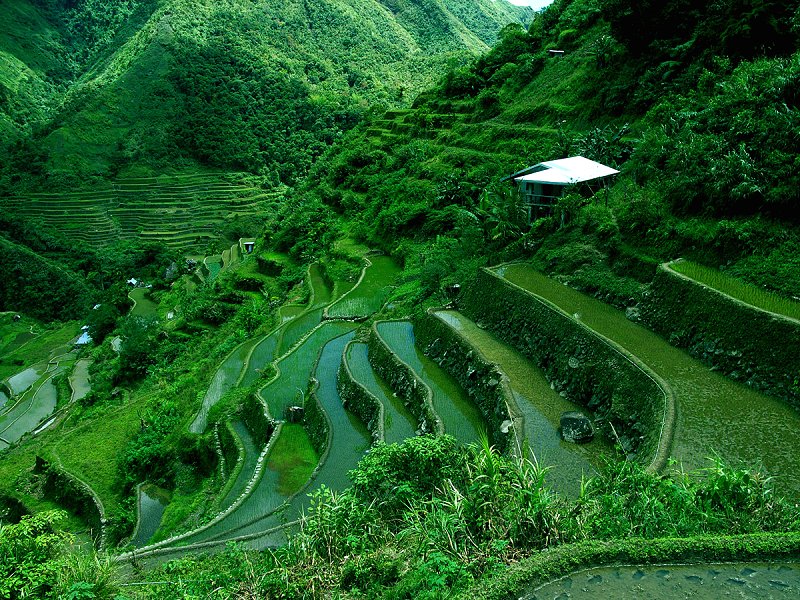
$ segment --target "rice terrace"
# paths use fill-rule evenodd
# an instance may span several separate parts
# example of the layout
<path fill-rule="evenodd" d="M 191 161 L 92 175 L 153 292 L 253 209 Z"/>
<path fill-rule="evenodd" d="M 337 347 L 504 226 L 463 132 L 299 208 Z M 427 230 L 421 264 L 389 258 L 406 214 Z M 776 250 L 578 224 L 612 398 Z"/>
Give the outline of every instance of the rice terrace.
<path fill-rule="evenodd" d="M 0 598 L 423 598 L 796 598 L 800 591 L 800 227 L 797 218 L 800 64 L 797 2 L 639 4 L 622 0 L 333 0 L 322 2 L 147 0 L 21 0 L 0 6 L 0 246 L 5 270 L 0 289 Z"/>

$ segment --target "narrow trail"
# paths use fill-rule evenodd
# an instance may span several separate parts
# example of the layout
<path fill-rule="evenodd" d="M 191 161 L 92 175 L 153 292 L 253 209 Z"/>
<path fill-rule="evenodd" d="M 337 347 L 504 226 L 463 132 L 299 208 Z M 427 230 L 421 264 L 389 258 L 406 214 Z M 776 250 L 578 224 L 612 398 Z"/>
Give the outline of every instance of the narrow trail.
<path fill-rule="evenodd" d="M 707 459 L 716 453 L 727 461 L 741 462 L 749 466 L 762 466 L 774 479 L 779 492 L 800 495 L 800 480 L 796 475 L 800 470 L 800 414 L 785 402 L 760 393 L 716 373 L 649 330 L 628 320 L 623 312 L 574 290 L 522 264 L 510 264 L 495 269 L 496 273 L 512 283 L 551 302 L 637 357 L 671 386 L 677 399 L 677 419 L 672 453 L 686 471 L 710 466 Z"/>

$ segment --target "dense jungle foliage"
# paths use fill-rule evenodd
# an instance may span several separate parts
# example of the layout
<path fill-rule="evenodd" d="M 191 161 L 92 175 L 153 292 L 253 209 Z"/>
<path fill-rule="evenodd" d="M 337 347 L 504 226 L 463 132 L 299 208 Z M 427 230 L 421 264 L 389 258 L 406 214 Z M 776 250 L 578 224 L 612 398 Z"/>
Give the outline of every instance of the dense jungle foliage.
<path fill-rule="evenodd" d="M 800 3 L 786 0 L 708 3 L 559 0 L 534 17 L 490 1 L 192 2 L 185 0 L 32 0 L 0 5 L 0 132 L 6 141 L 0 161 L 0 191 L 73 188 L 120 176 L 202 168 L 248 170 L 266 184 L 289 183 L 286 199 L 248 232 L 232 231 L 227 245 L 246 233 L 257 239 L 256 258 L 199 286 L 182 284 L 197 264 L 161 246 L 125 241 L 100 248 L 87 247 L 41 225 L 5 213 L 0 221 L 1 246 L 12 268 L 0 285 L 1 310 L 24 311 L 43 321 L 87 318 L 94 338 L 91 392 L 73 407 L 60 431 L 0 453 L 0 493 L 18 498 L 33 515 L 0 526 L 0 597 L 266 597 L 439 598 L 471 590 L 542 549 L 583 541 L 796 531 L 797 503 L 774 496 L 770 482 L 754 470 L 715 462 L 703 473 L 648 474 L 632 463 L 614 460 L 573 499 L 562 498 L 543 484 L 544 465 L 502 457 L 485 445 L 463 449 L 446 436 L 375 447 L 352 475 L 353 486 L 345 492 L 317 491 L 300 533 L 286 547 L 260 554 L 232 547 L 210 558 L 188 557 L 154 571 L 124 573 L 100 556 L 73 551 L 83 526 L 38 496 L 30 465 L 39 454 L 79 465 L 83 453 L 104 466 L 97 474 L 114 542 L 127 539 L 135 523 L 135 486 L 145 479 L 171 491 L 168 526 L 177 533 L 208 521 L 212 500 L 223 489 L 211 436 L 185 431 L 220 362 L 242 341 L 275 325 L 280 304 L 306 301 L 305 264 L 321 258 L 331 278 L 347 281 L 359 271 L 361 245 L 388 252 L 405 268 L 392 300 L 394 316 L 442 304 L 446 284 L 465 282 L 479 266 L 522 257 L 559 279 L 620 307 L 634 307 L 643 296 L 657 264 L 681 255 L 787 296 L 800 296 L 799 177 Z M 606 163 L 622 171 L 608 191 L 579 190 L 562 198 L 554 215 L 529 224 L 503 176 L 535 163 L 576 154 Z M 133 317 L 124 280 L 133 273 L 153 284 L 150 296 L 163 307 L 181 307 L 174 321 Z M 213 423 L 247 411 L 247 399 L 269 373 L 225 396 L 209 417 Z M 169 585 L 126 586 L 131 580 L 173 582 Z M 103 441 L 71 433 L 92 428 Z M 30 30 L 34 44 L 8 32 Z"/>

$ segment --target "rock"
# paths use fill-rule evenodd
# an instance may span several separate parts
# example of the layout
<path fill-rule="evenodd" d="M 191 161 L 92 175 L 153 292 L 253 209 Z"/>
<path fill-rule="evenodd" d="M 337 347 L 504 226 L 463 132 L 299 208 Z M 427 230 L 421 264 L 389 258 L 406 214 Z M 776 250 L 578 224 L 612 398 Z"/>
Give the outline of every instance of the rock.
<path fill-rule="evenodd" d="M 501 425 L 500 430 L 503 434 L 507 434 L 513 425 L 513 422 L 510 420 L 504 420 Z"/>
<path fill-rule="evenodd" d="M 589 417 L 580 412 L 574 411 L 562 413 L 560 418 L 561 434 L 563 439 L 568 442 L 579 443 L 587 442 L 592 440 L 594 435 L 594 428 L 592 422 Z"/>
<path fill-rule="evenodd" d="M 625 314 L 627 319 L 636 322 L 640 320 L 641 312 L 638 306 L 633 306 L 626 308 Z"/>

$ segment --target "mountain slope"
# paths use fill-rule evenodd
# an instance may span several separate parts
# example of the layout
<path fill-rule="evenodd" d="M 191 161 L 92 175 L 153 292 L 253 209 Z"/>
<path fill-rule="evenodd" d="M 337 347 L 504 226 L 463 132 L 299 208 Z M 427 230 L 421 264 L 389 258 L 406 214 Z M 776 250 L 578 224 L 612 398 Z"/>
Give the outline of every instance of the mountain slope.
<path fill-rule="evenodd" d="M 312 160 L 371 103 L 393 104 L 406 101 L 440 74 L 447 61 L 486 50 L 504 24 L 530 18 L 530 10 L 491 0 L 384 0 L 314 0 L 239 2 L 232 0 L 202 3 L 179 0 L 126 0 L 130 18 L 121 21 L 119 11 L 97 18 L 92 34 L 76 35 L 75 11 L 93 14 L 85 6 L 98 3 L 85 0 L 69 11 L 52 2 L 24 3 L 29 20 L 18 25 L 53 32 L 55 50 L 76 53 L 88 62 L 73 71 L 78 78 L 69 87 L 54 119 L 44 112 L 37 117 L 42 126 L 27 142 L 27 156 L 38 153 L 35 168 L 54 182 L 73 183 L 91 176 L 108 177 L 136 163 L 154 170 L 202 162 L 222 167 L 258 171 L 275 179 L 291 180 L 303 174 Z M 14 68 L 2 69 L 8 101 L 3 103 L 5 130 L 17 116 L 13 103 L 30 96 L 35 86 L 21 86 L 19 73 L 39 59 L 14 47 L 11 27 L 0 28 L 0 47 Z M 53 87 L 48 67 L 39 70 L 38 79 Z M 50 89 L 49 105 L 58 104 L 61 89 Z M 15 125 L 19 133 L 28 133 L 24 126 Z M 33 161 L 17 161 L 17 169 Z"/>

